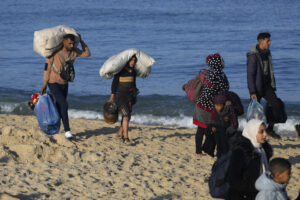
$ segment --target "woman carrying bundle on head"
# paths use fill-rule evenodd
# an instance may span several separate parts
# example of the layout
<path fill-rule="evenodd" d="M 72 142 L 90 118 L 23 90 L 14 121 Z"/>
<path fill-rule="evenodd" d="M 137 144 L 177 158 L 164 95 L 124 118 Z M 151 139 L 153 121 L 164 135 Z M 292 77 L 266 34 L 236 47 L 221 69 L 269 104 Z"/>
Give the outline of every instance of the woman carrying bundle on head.
<path fill-rule="evenodd" d="M 118 74 L 114 75 L 111 88 L 111 94 L 110 98 L 108 102 L 116 102 L 119 111 L 122 115 L 122 118 L 120 128 L 118 132 L 118 136 L 122 139 L 125 144 L 131 144 L 128 136 L 128 132 L 129 122 L 131 117 L 132 107 L 136 102 L 136 97 L 138 93 L 138 89 L 136 87 L 136 74 L 135 67 L 137 60 L 137 58 L 134 54 L 129 60 L 126 65 Z"/>

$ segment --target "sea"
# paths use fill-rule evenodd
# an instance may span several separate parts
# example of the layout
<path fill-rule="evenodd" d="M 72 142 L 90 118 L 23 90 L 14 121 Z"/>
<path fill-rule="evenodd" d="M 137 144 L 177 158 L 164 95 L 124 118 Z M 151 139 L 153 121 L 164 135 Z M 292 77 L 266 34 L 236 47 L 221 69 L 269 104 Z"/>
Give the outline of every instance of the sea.
<path fill-rule="evenodd" d="M 271 32 L 271 49 L 277 86 L 277 95 L 284 101 L 288 118 L 286 123 L 276 125 L 274 129 L 283 135 L 295 136 L 294 125 L 300 123 L 300 0 L 283 0 L 253 0 L 249 1 L 231 0 L 164 0 L 84 0 L 53 0 L 49 1 L 33 0 L 1 0 L 0 19 L 0 113 L 23 115 L 34 115 L 27 105 L 31 95 L 40 91 L 42 84 L 45 59 L 33 51 L 33 35 L 35 31 L 60 25 L 66 25 L 75 29 L 89 47 L 92 55 L 88 58 L 78 58 L 75 63 L 76 75 L 75 81 L 69 84 L 69 117 L 103 121 L 103 106 L 109 98 L 112 80 L 103 79 L 99 75 L 99 70 L 104 62 L 110 57 L 128 48 L 138 48 L 153 57 L 157 61 L 152 67 L 151 75 L 144 79 L 138 78 L 137 85 L 140 91 L 137 104 L 133 107 L 132 123 L 160 126 L 170 126 L 196 129 L 192 122 L 192 117 L 194 105 L 188 101 L 182 89 L 182 85 L 195 76 L 201 68 L 207 68 L 205 61 L 206 56 L 217 52 L 221 54 L 225 61 L 225 71 L 230 83 L 230 90 L 238 94 L 242 100 L 246 114 L 249 101 L 246 76 L 246 54 L 257 42 L 256 37 L 259 32 Z M 239 118 L 241 130 L 246 123 L 245 114 Z"/>

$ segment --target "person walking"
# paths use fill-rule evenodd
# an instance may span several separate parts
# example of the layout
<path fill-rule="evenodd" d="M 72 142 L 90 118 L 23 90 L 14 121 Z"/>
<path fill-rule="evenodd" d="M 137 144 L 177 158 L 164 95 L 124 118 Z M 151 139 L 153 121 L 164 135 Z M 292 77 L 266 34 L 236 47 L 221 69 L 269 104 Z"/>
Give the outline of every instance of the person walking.
<path fill-rule="evenodd" d="M 123 143 L 127 144 L 131 144 L 128 134 L 129 122 L 131 117 L 132 107 L 136 102 L 136 97 L 138 93 L 138 89 L 136 87 L 136 76 L 137 74 L 134 68 L 137 62 L 137 58 L 134 54 L 129 60 L 124 68 L 117 74 L 114 77 L 111 88 L 111 94 L 110 98 L 107 102 L 116 102 L 118 110 L 122 114 L 122 118 L 120 128 L 118 132 L 118 137 L 123 140 Z"/>
<path fill-rule="evenodd" d="M 72 65 L 77 57 L 88 57 L 91 55 L 90 51 L 88 47 L 81 38 L 79 34 L 80 43 L 83 50 L 74 47 L 75 36 L 71 34 L 66 34 L 63 38 L 63 45 L 61 50 L 50 57 L 46 59 L 45 67 L 44 72 L 43 85 L 41 89 L 41 94 L 45 93 L 48 86 L 51 93 L 55 99 L 58 112 L 62 120 L 64 126 L 65 136 L 68 140 L 69 139 L 73 138 L 69 124 L 68 113 L 68 104 L 67 100 L 68 92 L 68 80 L 64 79 L 62 71 L 63 68 L 66 64 L 74 66 Z M 74 73 L 73 76 L 74 79 Z"/>
<path fill-rule="evenodd" d="M 200 95 L 196 101 L 196 104 L 194 110 L 193 119 L 193 123 L 198 126 L 195 139 L 196 149 L 196 154 L 201 156 L 206 155 L 202 153 L 203 150 L 202 145 L 203 139 L 203 135 L 206 134 L 208 125 L 211 123 L 211 113 L 214 108 L 213 102 L 213 98 L 220 92 L 229 90 L 229 83 L 225 74 L 223 71 L 224 67 L 224 60 L 219 53 L 209 55 L 206 59 L 206 62 L 209 68 L 205 75 L 205 80 L 203 86 L 201 87 L 201 91 Z"/>
<path fill-rule="evenodd" d="M 278 98 L 275 92 L 276 90 L 276 84 L 275 80 L 271 54 L 269 48 L 271 44 L 270 37 L 271 37 L 270 33 L 264 32 L 266 33 L 259 33 L 257 37 L 258 43 L 247 54 L 247 83 L 250 95 L 251 100 L 255 99 L 260 102 L 261 98 L 264 98 L 267 102 L 268 106 L 268 110 L 266 114 L 268 123 L 267 132 L 271 137 L 277 138 L 281 138 L 273 129 L 275 123 L 281 122 L 285 122 L 287 118 L 284 109 L 284 105 L 282 101 Z"/>

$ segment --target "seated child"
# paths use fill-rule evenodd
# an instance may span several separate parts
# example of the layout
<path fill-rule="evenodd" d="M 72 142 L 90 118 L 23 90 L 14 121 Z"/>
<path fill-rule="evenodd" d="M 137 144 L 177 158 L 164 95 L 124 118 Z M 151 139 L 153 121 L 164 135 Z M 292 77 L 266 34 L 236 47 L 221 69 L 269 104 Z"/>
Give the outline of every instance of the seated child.
<path fill-rule="evenodd" d="M 291 200 L 288 196 L 286 191 L 286 187 L 290 179 L 291 175 L 291 166 L 290 162 L 286 159 L 282 158 L 275 158 L 271 160 L 269 164 L 269 168 L 270 172 L 263 173 L 256 181 L 255 186 L 256 188 L 259 192 L 256 197 L 256 200 Z"/>

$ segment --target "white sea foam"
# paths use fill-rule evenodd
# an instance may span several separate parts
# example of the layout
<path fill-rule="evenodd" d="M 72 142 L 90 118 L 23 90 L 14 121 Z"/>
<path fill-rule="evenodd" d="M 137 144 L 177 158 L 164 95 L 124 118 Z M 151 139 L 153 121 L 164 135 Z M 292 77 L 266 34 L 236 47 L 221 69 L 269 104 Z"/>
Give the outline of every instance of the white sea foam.
<path fill-rule="evenodd" d="M 178 116 L 173 117 L 169 116 L 158 116 L 142 114 L 134 114 L 131 118 L 131 122 L 138 124 L 150 125 L 169 126 L 173 126 L 193 129 L 197 127 L 192 123 L 192 117 L 181 114 Z M 293 135 L 294 133 L 294 125 L 296 124 L 300 124 L 300 119 L 299 117 L 295 117 L 291 116 L 286 122 L 287 123 L 277 124 L 275 125 L 274 130 L 282 135 Z M 102 113 L 93 111 L 84 111 L 80 110 L 70 109 L 69 112 L 69 116 L 73 118 L 92 119 L 96 119 L 103 120 L 103 116 Z M 240 118 L 239 121 L 239 129 L 242 130 L 246 124 L 247 123 L 245 118 Z"/>
<path fill-rule="evenodd" d="M 173 126 L 187 128 L 192 129 L 197 127 L 192 123 L 192 117 L 181 114 L 178 116 L 156 116 L 149 114 L 134 114 L 131 118 L 131 122 L 138 124 L 150 125 L 169 126 Z M 274 128 L 275 131 L 283 135 L 294 135 L 294 124 L 300 124 L 300 116 L 290 116 L 286 122 L 281 124 L 276 124 Z M 73 109 L 69 109 L 69 117 L 74 118 L 93 120 L 103 120 L 103 114 L 100 112 L 92 111 L 88 111 Z M 20 106 L 20 103 L 10 103 L 6 102 L 0 104 L 0 113 L 12 113 L 16 107 Z M 239 129 L 242 130 L 247 123 L 245 118 L 239 118 Z M 120 121 L 120 115 L 119 118 Z"/>
<path fill-rule="evenodd" d="M 0 106 L 0 112 L 3 113 L 9 113 L 13 112 L 13 111 L 16 107 L 20 105 L 19 103 L 11 103 L 3 102 L 5 103 L 1 103 Z"/>
<path fill-rule="evenodd" d="M 274 131 L 280 134 L 281 135 L 294 135 L 294 125 L 296 124 L 300 124 L 300 119 L 299 117 L 295 117 L 291 116 L 293 117 L 289 117 L 287 121 L 284 123 L 275 124 L 274 129 Z M 243 119 L 239 119 L 239 129 L 242 130 L 245 126 L 247 122 L 245 118 L 241 118 Z"/>
<path fill-rule="evenodd" d="M 102 113 L 93 111 L 86 111 L 73 109 L 69 109 L 68 113 L 69 117 L 79 119 L 85 119 L 94 120 L 98 119 L 103 120 L 103 117 Z"/>

